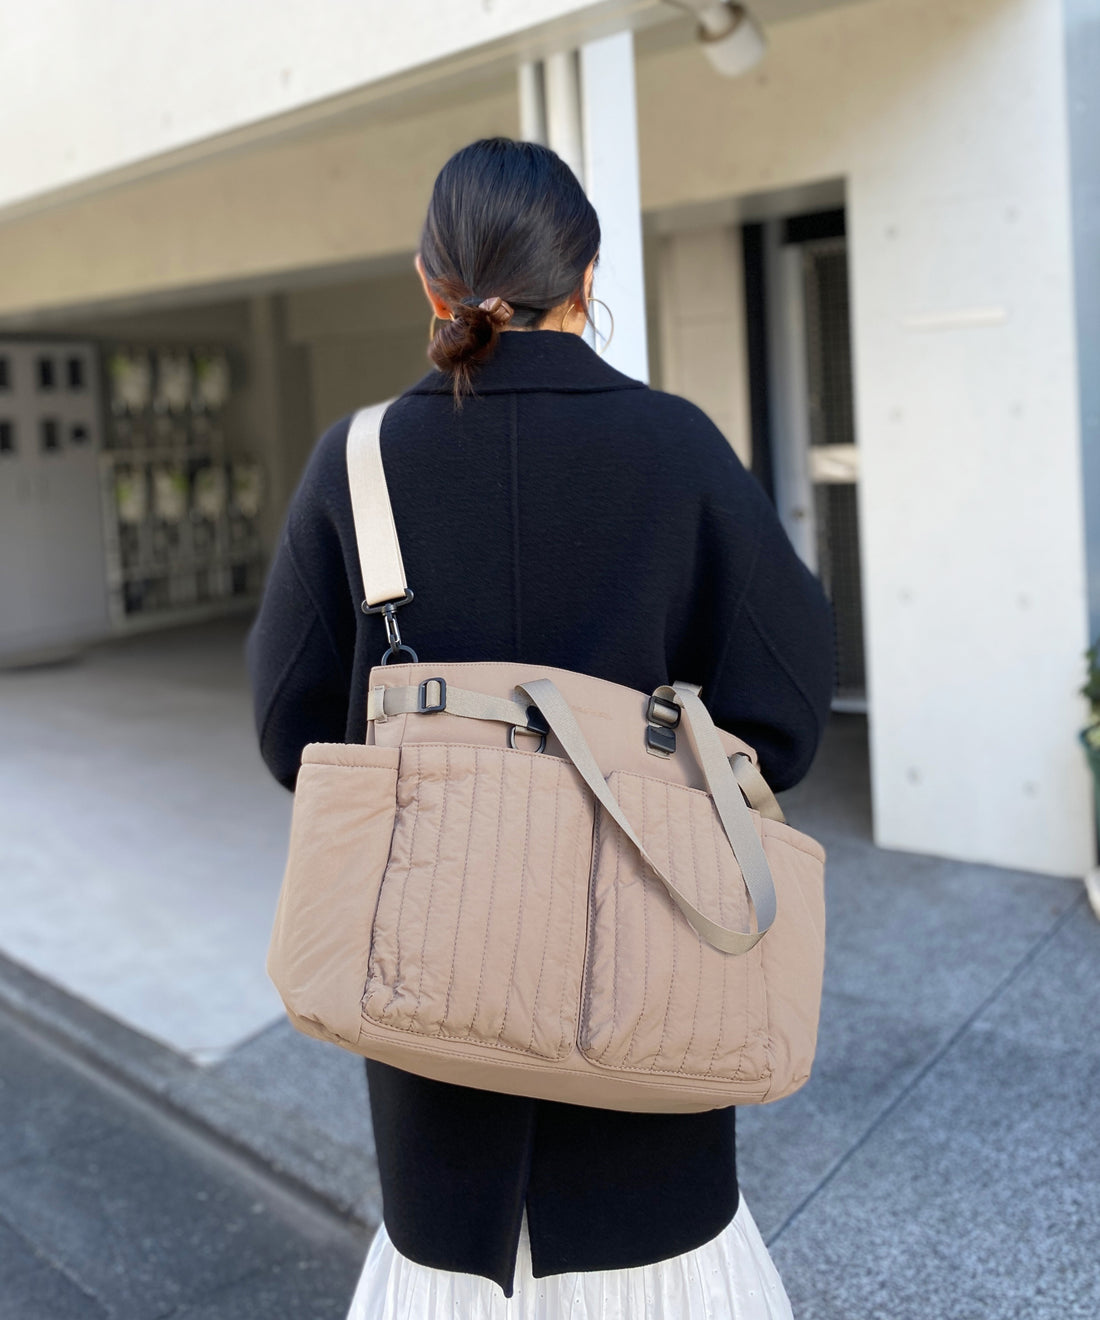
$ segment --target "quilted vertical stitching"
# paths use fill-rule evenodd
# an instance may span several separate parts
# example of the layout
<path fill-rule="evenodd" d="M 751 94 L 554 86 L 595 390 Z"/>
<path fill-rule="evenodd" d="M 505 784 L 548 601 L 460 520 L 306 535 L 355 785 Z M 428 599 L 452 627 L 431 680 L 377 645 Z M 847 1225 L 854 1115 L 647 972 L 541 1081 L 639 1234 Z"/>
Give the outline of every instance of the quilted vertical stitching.
<path fill-rule="evenodd" d="M 703 989 L 708 949 L 701 937 L 697 937 L 697 949 L 698 975 L 695 1006 L 693 1010 L 691 1031 L 680 1062 L 679 1070 L 683 1071 L 687 1066 L 687 1062 L 697 1031 L 699 1010 L 702 1002 Z M 695 800 L 689 799 L 687 805 L 691 828 L 693 875 L 696 881 L 695 894 L 695 905 L 701 909 L 705 901 L 703 893 L 702 877 L 702 867 L 695 864 L 696 859 Z M 719 900 L 719 921 L 721 922 L 721 905 Z"/>
<path fill-rule="evenodd" d="M 759 982 L 762 1005 L 762 1017 L 764 1024 L 765 1046 L 765 1067 L 769 1081 L 775 1074 L 775 1048 L 772 1035 L 765 962 L 770 946 L 764 948 L 768 941 L 763 941 L 746 956 L 750 957 L 759 954 L 760 977 Z M 758 823 L 758 831 L 761 835 L 761 847 L 764 843 L 763 832 Z"/>
<path fill-rule="evenodd" d="M 510 970 L 500 1025 L 494 1042 L 499 1044 L 507 1021 L 515 978 L 515 972 L 522 932 L 526 890 L 525 877 L 530 829 L 531 786 L 533 775 L 533 762 L 528 762 L 528 776 L 523 841 L 519 873 L 519 896 L 512 957 Z"/>
<path fill-rule="evenodd" d="M 594 799 L 592 819 L 585 929 L 584 964 L 582 970 L 581 997 L 580 1011 L 582 1026 L 581 1035 L 586 1053 L 593 1048 L 593 1006 L 592 963 L 595 956 L 597 928 L 597 888 L 598 866 L 602 844 L 601 839 L 602 806 Z"/>
<path fill-rule="evenodd" d="M 650 950 L 648 928 L 648 906 L 646 892 L 649 887 L 643 880 L 641 902 L 642 911 L 644 968 L 642 1001 L 638 1016 L 622 1054 L 623 1061 L 632 1067 L 634 1039 L 644 1018 L 648 994 L 649 968 L 649 956 Z M 649 840 L 647 834 L 647 783 L 643 780 L 640 785 L 642 804 L 642 819 L 641 838 L 644 845 L 649 849 Z"/>
<path fill-rule="evenodd" d="M 598 1059 L 601 1063 L 615 1039 L 619 1009 L 619 993 L 618 989 L 619 973 L 619 888 L 621 865 L 621 853 L 622 831 L 616 827 L 615 834 L 615 867 L 613 883 L 609 889 L 613 896 L 614 947 L 612 965 L 611 990 L 611 1022 L 608 1037 Z M 597 876 L 600 868 L 597 864 Z"/>
<path fill-rule="evenodd" d="M 362 1005 L 365 1009 L 366 1001 L 376 978 L 380 976 L 377 965 L 377 955 L 374 936 L 377 928 L 378 913 L 387 881 L 390 877 L 393 864 L 393 850 L 397 832 L 397 808 L 398 788 L 400 777 L 400 761 L 394 779 L 394 795 L 395 809 L 389 850 L 375 902 L 370 929 L 366 985 L 365 983 Z"/>
<path fill-rule="evenodd" d="M 567 1025 L 565 993 L 576 935 L 576 908 L 578 885 L 573 878 L 573 868 L 583 857 L 581 827 L 586 817 L 582 800 L 574 802 L 573 816 L 575 823 L 575 830 L 572 862 L 570 872 L 570 911 L 568 943 L 563 964 L 561 991 L 560 1029 L 558 1047 L 559 1052 L 567 1041 L 566 1029 Z M 592 858 L 591 843 L 591 833 L 595 823 L 595 804 L 593 810 L 593 825 L 590 829 L 590 847 L 587 853 L 585 923 L 587 929 L 588 905 L 587 899 L 591 881 Z M 580 1025 L 580 1010 L 578 1005 L 578 1020 L 574 1021 L 570 1035 L 575 1041 Z M 580 970 L 580 987 L 582 994 L 587 970 L 583 965 Z"/>
<path fill-rule="evenodd" d="M 490 870 L 489 889 L 489 906 L 487 912 L 478 983 L 472 1017 L 464 1035 L 470 1035 L 473 1031 L 480 1005 L 480 997 L 482 989 L 493 913 L 493 902 L 496 891 L 496 879 L 499 854 L 501 829 L 503 817 L 504 785 L 503 772 L 497 777 L 498 789 L 498 817 L 494 845 L 493 862 Z"/>
<path fill-rule="evenodd" d="M 446 746 L 440 810 L 440 820 L 433 863 L 424 915 L 424 928 L 421 945 L 419 969 L 419 981 L 416 1000 L 413 1010 L 411 1021 L 416 1025 L 423 995 L 425 976 L 425 957 L 430 925 L 432 902 L 445 829 L 447 810 L 447 799 L 450 776 L 450 747 Z"/>
<path fill-rule="evenodd" d="M 451 1003 L 456 970 L 458 945 L 460 934 L 462 909 L 466 888 L 466 876 L 464 872 L 463 881 L 459 894 L 455 925 L 455 938 L 452 950 L 452 960 L 449 974 L 443 1021 L 444 1025 L 450 1021 Z M 480 772 L 480 749 L 474 747 L 474 773 L 464 855 L 468 860 L 474 820 L 476 816 L 476 801 Z"/>
<path fill-rule="evenodd" d="M 544 940 L 538 978 L 532 1002 L 532 1025 L 527 1047 L 528 1051 L 533 1047 L 538 1011 L 538 1005 L 552 926 L 553 902 L 556 888 L 557 872 L 556 866 L 560 819 L 560 798 L 562 769 L 565 762 L 559 760 L 556 772 L 554 795 L 554 828 L 549 877 L 549 890 Z"/>
<path fill-rule="evenodd" d="M 393 848 L 395 832 L 391 824 L 390 841 L 384 868 L 371 912 L 368 941 L 368 954 L 366 975 L 360 1002 L 360 1010 L 363 1015 L 370 1017 L 366 1010 L 368 998 L 377 972 L 374 935 L 377 927 L 377 915 L 386 876 L 393 862 Z M 399 765 L 394 774 L 393 787 L 395 810 L 393 819 L 396 824 L 396 810 L 397 780 L 399 773 Z"/>
<path fill-rule="evenodd" d="M 382 1014 L 383 1019 L 389 1015 L 401 991 L 401 969 L 400 936 L 406 894 L 409 887 L 408 881 L 412 873 L 415 854 L 415 843 L 420 813 L 421 764 L 422 758 L 420 749 L 417 745 L 416 755 L 415 788 L 413 798 L 413 821 L 410 836 L 408 862 L 408 872 L 401 888 L 397 918 L 394 928 L 394 982 L 390 998 Z"/>
<path fill-rule="evenodd" d="M 713 1075 L 715 1061 L 724 1039 L 728 991 L 729 955 L 722 955 L 722 989 L 720 1019 L 714 1047 L 706 1068 L 706 1075 Z M 720 923 L 724 925 L 726 920 L 722 899 L 724 886 L 723 882 L 718 829 L 712 828 L 711 832 L 717 869 L 717 903 Z M 744 1043 L 740 1049 L 736 1076 L 740 1077 L 744 1061 Z"/>
<path fill-rule="evenodd" d="M 672 933 L 672 971 L 669 981 L 669 988 L 662 1026 L 662 1032 L 655 1059 L 655 1063 L 660 1059 L 663 1053 L 677 972 L 677 946 L 676 933 L 678 924 L 674 913 L 671 927 Z M 664 786 L 666 805 L 666 817 L 671 815 L 671 802 L 670 787 L 666 780 Z M 694 839 L 692 835 L 692 865 L 694 866 Z"/>

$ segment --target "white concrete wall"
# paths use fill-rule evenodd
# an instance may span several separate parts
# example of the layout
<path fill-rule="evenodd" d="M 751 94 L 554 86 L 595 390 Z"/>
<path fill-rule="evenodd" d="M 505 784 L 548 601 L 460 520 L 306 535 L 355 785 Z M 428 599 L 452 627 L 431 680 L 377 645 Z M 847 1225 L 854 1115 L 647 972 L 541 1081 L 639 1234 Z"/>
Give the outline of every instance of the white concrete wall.
<path fill-rule="evenodd" d="M 312 440 L 348 411 L 393 395 L 413 384 L 430 369 L 427 353 L 430 311 L 414 273 L 410 252 L 406 269 L 388 276 L 299 290 L 287 296 L 287 335 L 290 342 L 303 348 L 309 355 L 312 404 Z"/>
<path fill-rule="evenodd" d="M 665 235 L 660 238 L 660 308 L 662 388 L 683 395 L 703 409 L 724 434 L 746 466 L 751 465 L 751 442 L 742 258 L 738 228 L 724 225 Z"/>
<path fill-rule="evenodd" d="M 883 845 L 1057 873 L 1082 872 L 1093 855 L 1090 789 L 1075 736 L 1082 721 L 1082 651 L 1087 641 L 1061 6 L 1042 0 L 882 0 L 774 27 L 767 61 L 750 77 L 731 84 L 711 74 L 695 49 L 673 50 L 641 62 L 639 71 L 643 196 L 646 207 L 669 207 L 833 177 L 847 180 L 870 698 L 875 835 Z"/>
<path fill-rule="evenodd" d="M 48 3 L 10 4 L 0 20 L 0 97 L 5 123 L 20 129 L 5 134 L 4 167 L 0 177 L 0 209 L 248 128 L 266 134 L 309 107 L 327 115 L 335 102 L 425 67 L 455 74 L 486 59 L 484 47 L 554 35 L 600 31 L 632 7 L 621 0 L 445 0 L 329 0 L 306 6 L 299 0 L 188 0 L 186 6 L 127 0 L 52 0 Z"/>
<path fill-rule="evenodd" d="M 1066 48 L 1070 129 L 1078 347 L 1078 360 L 1085 365 L 1079 380 L 1087 538 L 1091 638 L 1100 642 L 1100 373 L 1091 365 L 1100 360 L 1100 0 L 1061 0 L 1066 22 Z"/>

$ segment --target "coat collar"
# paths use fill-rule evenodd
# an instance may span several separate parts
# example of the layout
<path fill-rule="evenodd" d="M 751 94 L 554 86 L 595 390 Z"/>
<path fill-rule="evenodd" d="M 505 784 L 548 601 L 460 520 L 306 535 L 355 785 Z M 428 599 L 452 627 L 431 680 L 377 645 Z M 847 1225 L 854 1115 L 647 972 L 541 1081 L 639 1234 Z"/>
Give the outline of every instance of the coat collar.
<path fill-rule="evenodd" d="M 475 395 L 522 392 L 589 392 L 645 388 L 644 383 L 630 378 L 611 367 L 579 336 L 566 332 L 533 330 L 504 332 L 500 337 L 492 358 L 475 370 L 472 384 Z M 414 394 L 451 393 L 453 388 L 450 375 L 433 370 L 406 392 Z"/>

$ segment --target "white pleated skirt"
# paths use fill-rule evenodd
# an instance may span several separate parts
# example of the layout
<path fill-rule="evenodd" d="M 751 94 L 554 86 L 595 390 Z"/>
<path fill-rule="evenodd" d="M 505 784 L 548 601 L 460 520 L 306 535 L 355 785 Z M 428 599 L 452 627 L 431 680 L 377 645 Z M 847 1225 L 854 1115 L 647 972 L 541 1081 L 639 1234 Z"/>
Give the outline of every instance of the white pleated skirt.
<path fill-rule="evenodd" d="M 374 1236 L 348 1315 L 348 1320 L 793 1320 L 789 1299 L 743 1196 L 736 1215 L 724 1231 L 698 1249 L 655 1264 L 619 1270 L 560 1274 L 534 1278 L 526 1219 L 522 1222 L 512 1298 L 506 1298 L 496 1284 L 480 1276 L 437 1270 L 417 1264 L 398 1254 L 382 1225 Z"/>

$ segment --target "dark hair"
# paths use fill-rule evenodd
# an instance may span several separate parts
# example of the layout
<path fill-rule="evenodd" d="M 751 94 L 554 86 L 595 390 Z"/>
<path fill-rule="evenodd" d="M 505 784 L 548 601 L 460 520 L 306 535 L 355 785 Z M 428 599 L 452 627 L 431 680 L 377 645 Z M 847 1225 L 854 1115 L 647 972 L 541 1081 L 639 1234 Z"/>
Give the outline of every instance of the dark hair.
<path fill-rule="evenodd" d="M 435 182 L 420 243 L 420 257 L 430 288 L 450 306 L 455 319 L 442 321 L 431 342 L 428 356 L 439 369 L 453 374 L 456 402 L 470 387 L 473 370 L 491 355 L 501 334 L 499 322 L 478 304 L 497 296 L 513 307 L 512 326 L 528 329 L 539 324 L 550 309 L 583 292 L 583 275 L 601 245 L 599 220 L 574 173 L 554 152 L 544 146 L 500 137 L 478 141 L 456 152 L 443 167 Z"/>

